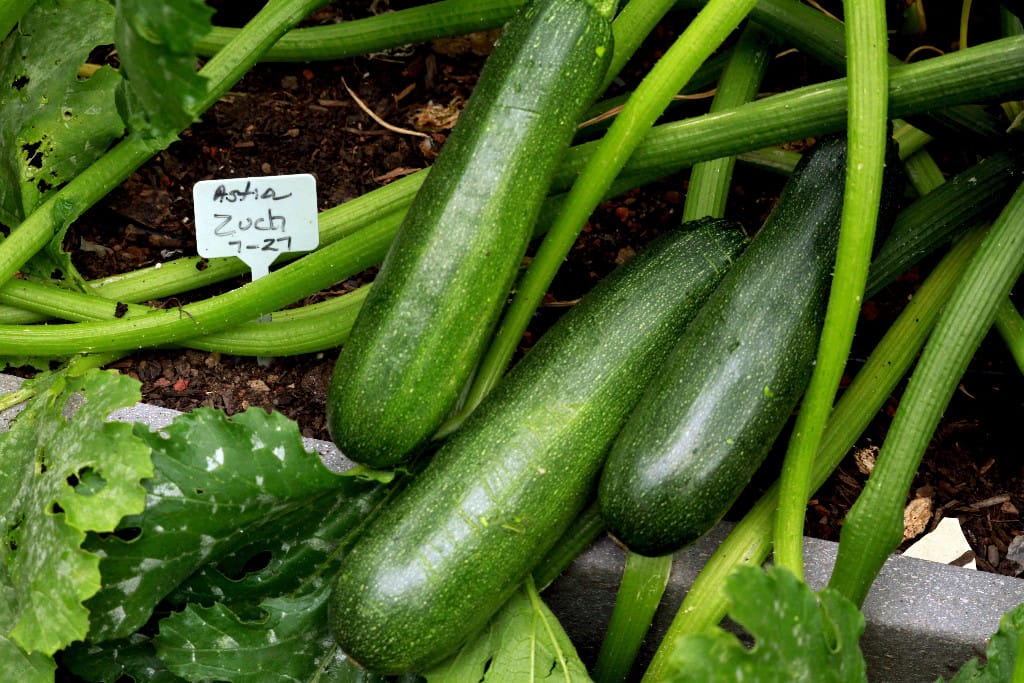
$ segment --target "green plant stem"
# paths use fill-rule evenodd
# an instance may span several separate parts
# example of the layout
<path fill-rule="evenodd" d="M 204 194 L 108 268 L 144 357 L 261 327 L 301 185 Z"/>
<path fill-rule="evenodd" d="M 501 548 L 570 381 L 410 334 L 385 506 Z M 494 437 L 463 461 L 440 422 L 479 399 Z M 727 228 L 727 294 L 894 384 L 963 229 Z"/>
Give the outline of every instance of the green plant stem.
<path fill-rule="evenodd" d="M 748 24 L 742 32 L 728 64 L 719 81 L 716 93 L 710 107 L 710 112 L 717 112 L 739 106 L 754 99 L 759 88 L 771 57 L 768 50 L 769 44 L 766 34 L 754 24 Z M 682 221 L 686 222 L 707 216 L 718 217 L 724 216 L 736 161 L 736 156 L 728 156 L 695 164 L 691 171 L 689 184 L 682 214 Z"/>
<path fill-rule="evenodd" d="M 802 155 L 798 152 L 780 147 L 771 147 L 756 151 L 737 154 L 738 160 L 771 172 L 786 176 L 792 173 Z M 909 160 L 929 142 L 934 138 L 909 124 L 902 123 L 894 130 L 893 137 L 899 148 L 899 158 Z"/>
<path fill-rule="evenodd" d="M 130 303 L 162 298 L 223 281 L 246 273 L 250 268 L 235 257 L 206 259 L 195 257 L 184 257 L 129 272 L 87 282 L 91 292 L 105 299 Z M 427 174 L 419 172 L 320 213 L 318 219 L 321 248 L 357 232 L 365 232 L 364 238 L 377 235 L 381 250 L 373 263 L 380 260 L 403 217 L 413 196 Z M 5 294 L 5 285 L 0 287 L 0 305 L 0 319 L 0 323 L 24 324 L 38 321 L 46 317 L 17 308 L 18 300 Z M 349 277 L 364 265 L 358 260 L 343 277 Z M 299 258 L 300 254 L 285 254 L 284 260 Z"/>
<path fill-rule="evenodd" d="M 932 141 L 933 137 L 910 124 L 898 120 L 893 123 L 895 127 L 893 137 L 899 146 L 900 157 L 903 161 L 908 183 L 921 196 L 942 185 L 945 181 L 945 176 L 925 147 L 928 143 Z"/>
<path fill-rule="evenodd" d="M 1011 299 L 1008 298 L 999 304 L 996 312 L 995 325 L 1020 370 L 1024 373 L 1024 320 Z"/>
<path fill-rule="evenodd" d="M 597 504 L 592 502 L 580 515 L 554 546 L 534 568 L 532 575 L 539 589 L 544 590 L 564 571 L 583 550 L 590 546 L 593 542 L 605 529 Z"/>
<path fill-rule="evenodd" d="M 471 412 L 496 383 L 503 373 L 532 315 L 541 301 L 548 286 L 586 221 L 657 117 L 705 59 L 711 54 L 742 20 L 755 0 L 711 0 L 645 77 L 594 151 L 574 183 L 557 218 L 532 260 L 481 364 L 467 396 L 464 412 Z"/>
<path fill-rule="evenodd" d="M 846 66 L 846 44 L 842 24 L 813 7 L 791 0 L 760 0 L 751 13 L 751 19 L 798 49 L 842 73 Z M 954 130 L 958 132 L 966 132 L 980 139 L 1001 137 L 1005 127 L 993 116 L 977 105 L 930 111 L 921 116 L 921 122 L 926 129 Z M 687 6 L 699 6 L 707 0 L 683 0 L 681 4 Z M 898 66 L 903 62 L 895 55 L 888 55 L 890 66 Z"/>
<path fill-rule="evenodd" d="M 354 267 L 366 268 L 373 264 L 388 242 L 388 235 L 363 231 L 333 243 L 238 289 L 178 308 L 151 311 L 144 315 L 97 322 L 84 322 L 67 325 L 26 327 L 13 325 L 0 326 L 0 348 L 10 355 L 62 356 L 76 353 L 134 349 L 179 342 L 183 340 L 209 334 L 252 320 L 327 287 L 347 276 L 338 274 Z"/>
<path fill-rule="evenodd" d="M 1000 6 L 1000 20 L 1001 36 L 1017 36 L 1024 35 L 1024 24 L 1019 17 L 1008 10 L 1005 6 Z M 1020 128 L 1022 114 L 1024 114 L 1024 101 L 1018 98 L 1013 100 L 1002 102 L 1001 105 L 1006 118 L 1011 122 L 1010 129 Z"/>
<path fill-rule="evenodd" d="M 66 369 L 71 376 L 79 375 L 91 369 L 100 368 L 121 358 L 124 354 L 116 353 L 108 353 L 104 354 L 89 354 L 72 356 L 67 362 Z M 0 395 L 0 413 L 24 403 L 36 395 L 35 383 L 31 380 L 27 380 L 18 389 Z"/>
<path fill-rule="evenodd" d="M 984 159 L 941 185 L 925 192 L 923 197 L 904 209 L 896 218 L 889 235 L 879 249 L 870 271 L 866 288 L 866 297 L 871 298 L 898 275 L 969 226 L 994 217 L 1016 189 L 1022 168 L 1020 154 L 1000 152 Z"/>
<path fill-rule="evenodd" d="M 894 122 L 894 129 L 893 138 L 899 146 L 899 155 L 901 159 L 907 159 L 917 152 L 925 148 L 926 145 L 934 139 L 931 135 L 906 122 L 898 120 Z"/>
<path fill-rule="evenodd" d="M 657 557 L 648 557 L 627 551 L 625 566 L 610 621 L 593 672 L 593 679 L 598 683 L 615 683 L 627 680 L 637 654 L 648 631 L 665 589 L 672 569 L 672 555 Z"/>
<path fill-rule="evenodd" d="M 942 172 L 930 154 L 923 150 L 905 159 L 904 166 L 908 183 L 921 195 L 925 194 L 933 188 L 941 184 L 944 180 Z"/>
<path fill-rule="evenodd" d="M 293 29 L 284 34 L 259 60 L 266 62 L 290 62 L 331 61 L 360 56 L 439 38 L 449 37 L 499 27 L 505 23 L 525 0 L 481 0 L 468 3 L 463 0 L 442 0 L 378 15 L 330 25 Z M 212 55 L 223 49 L 239 32 L 239 28 L 215 27 L 197 43 L 197 54 Z"/>
<path fill-rule="evenodd" d="M 236 355 L 281 356 L 314 352 L 338 347 L 345 341 L 357 314 L 369 290 L 367 285 L 346 294 L 295 309 L 286 309 L 274 312 L 271 320 L 266 322 L 246 321 L 226 330 L 180 341 L 185 347 Z M 154 312 L 150 307 L 115 302 L 91 295 L 28 281 L 12 280 L 0 292 L 0 301 L 12 299 L 38 312 L 43 316 L 78 322 L 101 321 L 137 318 Z"/>
<path fill-rule="evenodd" d="M 29 388 L 22 386 L 12 391 L 0 394 L 0 413 L 15 407 L 27 401 L 36 394 Z"/>
<path fill-rule="evenodd" d="M 131 134 L 60 190 L 53 193 L 24 220 L 0 245 L 0 283 L 8 281 L 37 252 L 63 231 L 88 208 L 127 178 L 129 174 L 156 153 L 173 142 L 176 136 L 170 136 L 165 139 L 153 139 Z M 194 113 L 196 117 L 212 105 L 251 68 L 260 54 L 270 47 L 282 34 L 325 0 L 271 0 L 235 39 L 202 68 L 200 75 L 207 79 L 209 87 L 205 97 L 197 103 Z"/>
<path fill-rule="evenodd" d="M 707 114 L 659 125 L 650 130 L 642 145 L 637 148 L 625 170 L 643 169 L 634 176 L 637 181 L 648 182 L 703 160 L 750 151 L 793 140 L 842 130 L 846 124 L 847 79 L 837 80 L 806 86 L 758 100 L 727 111 Z M 1024 72 L 1016 67 L 1024 57 L 1024 36 L 1000 39 L 932 59 L 889 69 L 889 115 L 901 117 L 973 101 L 997 98 L 1024 88 Z M 568 153 L 553 182 L 555 189 L 567 188 L 593 156 L 600 140 L 575 146 Z"/>
<path fill-rule="evenodd" d="M 1007 200 L 1015 187 L 1020 163 L 1016 155 L 1001 153 L 984 160 L 932 190 L 924 186 L 919 189 L 927 195 L 910 205 L 897 216 L 891 234 L 879 251 L 869 275 L 867 296 L 872 296 L 891 280 L 943 243 L 990 215 Z M 305 353 L 335 346 L 347 338 L 351 317 L 355 315 L 364 289 L 323 303 L 275 312 L 270 325 L 243 322 L 237 327 L 200 338 L 182 340 L 180 344 L 229 353 L 259 355 Z M 14 280 L 0 288 L 0 302 L 16 303 L 42 318 L 53 317 L 68 320 L 114 320 L 116 311 L 115 301 L 131 301 L 131 298 L 111 300 L 29 281 Z M 364 247 L 336 255 L 337 278 L 342 279 L 379 258 L 387 246 L 401 217 L 401 210 L 351 235 L 354 243 L 361 242 Z M 362 222 L 372 204 L 363 202 L 361 198 L 324 212 L 338 218 L 322 219 L 321 226 L 337 221 L 344 225 L 343 216 L 351 214 L 355 222 Z M 138 315 L 151 309 L 128 306 L 125 315 Z M 196 271 L 194 265 L 182 266 L 185 273 L 191 272 L 200 278 L 207 271 Z M 559 199 L 550 198 L 547 213 L 556 213 Z M 139 295 L 139 291 L 133 287 L 117 293 Z M 323 231 L 336 237 L 338 231 L 329 227 Z M 157 279 L 162 270 L 148 269 Z M 9 328 L 0 327 L 0 340 Z M 210 268 L 224 260 L 210 260 Z M 136 284 L 145 285 L 145 278 Z"/>
<path fill-rule="evenodd" d="M 960 49 L 965 49 L 968 45 L 968 30 L 969 18 L 972 2 L 972 0 L 961 0 L 961 12 L 959 30 L 959 45 Z"/>
<path fill-rule="evenodd" d="M 813 464 L 846 363 L 863 299 L 880 202 L 887 143 L 887 99 L 884 95 L 888 85 L 885 10 L 884 2 L 844 2 L 848 50 L 849 111 L 847 163 L 842 218 L 833 280 L 814 370 L 797 418 L 781 474 L 779 507 L 776 517 L 775 542 L 775 561 L 799 577 L 803 577 L 803 532 L 806 503 L 809 496 Z"/>
<path fill-rule="evenodd" d="M 643 40 L 651 32 L 661 19 L 675 4 L 676 0 L 629 0 L 622 8 L 613 23 L 614 50 L 601 91 L 605 90 L 612 82 L 639 47 Z"/>
<path fill-rule="evenodd" d="M 835 407 L 823 437 L 812 475 L 812 486 L 816 488 L 823 484 L 879 410 L 916 358 L 949 296 L 985 235 L 985 229 L 976 229 L 966 235 L 935 268 L 877 346 Z M 661 674 L 679 638 L 687 634 L 700 632 L 718 623 L 726 615 L 727 603 L 724 591 L 724 579 L 740 564 L 760 565 L 766 560 L 771 549 L 774 517 L 779 498 L 779 486 L 776 482 L 747 513 L 715 551 L 693 583 L 670 626 L 644 678 L 652 683 L 663 680 Z"/>
<path fill-rule="evenodd" d="M 791 175 L 802 156 L 799 152 L 779 147 L 771 147 L 751 152 L 744 152 L 737 155 L 737 160 L 779 175 L 786 176 Z"/>
<path fill-rule="evenodd" d="M 654 127 L 634 153 L 616 184 L 621 188 L 635 187 L 701 161 L 754 150 L 797 139 L 841 130 L 845 122 L 846 80 L 840 79 L 765 98 L 730 110 Z M 1024 70 L 1015 67 L 1024 59 L 1024 37 L 1008 38 L 891 70 L 889 108 L 896 117 L 968 101 L 998 97 L 1024 88 Z M 373 222 L 375 212 L 391 206 L 399 219 L 427 172 L 422 171 L 320 214 L 322 242 L 329 242 L 329 235 L 358 234 L 369 224 L 377 251 L 358 254 L 353 260 L 341 253 L 337 258 L 349 260 L 349 271 L 338 266 L 339 279 L 351 276 L 359 262 L 367 258 L 374 264 L 382 258 L 397 223 Z M 91 283 L 94 290 L 113 300 L 138 301 L 170 295 L 185 290 L 192 281 L 208 284 L 245 271 L 245 266 L 234 259 L 209 260 L 207 270 L 198 270 L 201 259 L 185 258 Z M 597 145 L 594 141 L 571 149 L 559 171 L 554 190 L 568 188 Z M 4 348 L 5 336 L 17 329 L 19 334 L 29 334 L 10 318 L 22 312 L 7 310 L 1 319 L 9 324 L 0 326 L 0 348 Z M 979 193 L 988 193 L 984 177 L 965 174 L 961 182 L 976 184 Z M 992 164 L 1013 168 L 1012 155 L 994 154 Z M 989 177 L 1005 185 L 1004 171 L 994 170 Z"/>
<path fill-rule="evenodd" d="M 857 605 L 861 604 L 887 556 L 902 540 L 905 497 L 923 454 L 944 410 L 972 356 L 994 320 L 997 307 L 1004 301 L 1024 266 L 1024 189 L 1023 185 L 1014 195 L 995 223 L 952 294 L 923 352 L 902 399 L 874 468 L 862 492 L 849 512 L 842 528 L 837 559 L 830 584 Z"/>

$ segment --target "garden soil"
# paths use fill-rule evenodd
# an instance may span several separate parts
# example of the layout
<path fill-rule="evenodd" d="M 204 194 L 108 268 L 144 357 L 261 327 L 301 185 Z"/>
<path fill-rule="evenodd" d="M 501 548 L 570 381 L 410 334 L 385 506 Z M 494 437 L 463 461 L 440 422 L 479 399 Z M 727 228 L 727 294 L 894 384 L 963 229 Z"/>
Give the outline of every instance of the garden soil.
<path fill-rule="evenodd" d="M 65 243 L 81 273 L 93 279 L 195 253 L 190 188 L 203 179 L 310 172 L 316 176 L 320 209 L 335 206 L 432 163 L 470 93 L 494 37 L 493 32 L 330 63 L 259 65 L 171 146 L 146 164 L 73 226 Z M 997 336 L 991 335 L 968 371 L 929 449 L 909 496 L 921 510 L 917 528 L 923 534 L 945 516 L 958 516 L 982 570 L 1017 575 L 1023 568 L 1005 557 L 1009 543 L 1023 531 L 1024 487 L 1019 428 L 1024 421 L 1024 383 Z M 323 410 L 337 349 L 303 356 L 274 358 L 264 365 L 252 359 L 188 350 L 143 351 L 121 359 L 111 366 L 141 381 L 144 401 L 184 411 L 207 405 L 233 414 L 251 407 L 278 410 L 297 421 L 304 436 L 328 439 Z M 687 176 L 682 173 L 604 203 L 592 217 L 557 278 L 522 345 L 523 352 L 561 314 L 600 279 L 668 227 L 679 223 Z M 829 482 L 817 493 L 808 508 L 807 529 L 814 536 L 837 541 L 843 517 L 859 491 L 897 405 L 900 387 Z M 865 305 L 849 373 L 868 355 L 872 345 L 911 295 L 927 265 L 913 271 Z M 770 210 L 784 179 L 740 164 L 728 212 L 753 232 Z M 821 76 L 815 65 L 795 52 L 778 56 L 768 83 L 767 91 Z M 617 87 L 627 89 L 675 37 L 672 22 L 655 31 Z M 338 3 L 313 15 L 311 23 L 335 22 L 367 14 L 366 3 Z M 190 301 L 245 283 L 243 279 L 151 304 L 187 310 Z M 767 486 L 779 468 L 776 453 L 737 506 L 737 511 Z M 307 299 L 306 303 L 343 293 L 373 279 L 371 270 Z M 240 23 L 246 17 L 224 10 L 218 23 Z M 682 104 L 696 114 L 707 108 L 705 99 Z M 939 161 L 954 167 L 966 161 L 955 156 Z M 425 136 L 398 132 L 391 128 L 414 130 Z M 387 126 L 368 116 L 367 107 Z M 114 60 L 112 52 L 95 56 Z"/>

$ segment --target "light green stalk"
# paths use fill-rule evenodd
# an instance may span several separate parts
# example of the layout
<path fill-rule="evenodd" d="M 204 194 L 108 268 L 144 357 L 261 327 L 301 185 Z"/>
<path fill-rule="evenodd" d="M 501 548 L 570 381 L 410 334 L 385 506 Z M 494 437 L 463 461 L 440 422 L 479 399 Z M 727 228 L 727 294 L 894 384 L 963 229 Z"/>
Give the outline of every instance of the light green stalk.
<path fill-rule="evenodd" d="M 862 603 L 885 559 L 898 545 L 903 535 L 903 511 L 907 492 L 925 450 L 946 406 L 975 351 L 994 320 L 997 308 L 1005 299 L 1024 266 L 1024 189 L 1023 185 L 1015 194 L 997 220 L 952 294 L 921 357 L 905 392 L 875 466 L 862 492 L 848 514 L 841 532 L 839 550 L 830 585 L 858 605 Z"/>
<path fill-rule="evenodd" d="M 803 524 L 813 465 L 849 352 L 863 299 L 880 202 L 888 132 L 887 99 L 884 95 L 888 85 L 888 58 L 884 0 L 850 0 L 844 3 L 848 49 L 847 68 L 849 91 L 848 147 L 842 219 L 833 280 L 814 370 L 793 431 L 781 476 L 779 509 L 776 516 L 775 561 L 799 577 L 803 577 Z"/>
<path fill-rule="evenodd" d="M 766 34 L 754 24 L 748 24 L 743 31 L 719 83 L 710 108 L 710 112 L 718 112 L 739 106 L 754 99 L 759 88 L 771 57 L 768 50 L 770 43 Z M 691 171 L 688 189 L 682 215 L 683 222 L 694 220 L 707 216 L 724 217 L 736 161 L 736 156 L 727 156 L 694 165 Z"/>

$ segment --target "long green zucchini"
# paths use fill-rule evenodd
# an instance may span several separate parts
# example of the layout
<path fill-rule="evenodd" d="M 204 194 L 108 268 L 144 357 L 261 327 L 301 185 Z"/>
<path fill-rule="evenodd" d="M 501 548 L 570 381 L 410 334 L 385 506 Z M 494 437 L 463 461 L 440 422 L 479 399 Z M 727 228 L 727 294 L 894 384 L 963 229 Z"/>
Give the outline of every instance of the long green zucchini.
<path fill-rule="evenodd" d="M 440 449 L 419 476 L 365 529 L 345 560 L 330 598 L 330 627 L 343 652 L 368 669 L 383 673 L 418 672 L 451 654 L 468 636 L 480 630 L 579 514 L 592 492 L 606 449 L 668 349 L 718 281 L 744 241 L 738 230 L 727 221 L 706 220 L 658 239 L 607 278 L 555 324 Z"/>
<path fill-rule="evenodd" d="M 348 458 L 375 467 L 394 466 L 426 442 L 449 413 L 489 339 L 513 281 L 558 161 L 568 146 L 582 113 L 595 97 L 612 51 L 610 19 L 615 3 L 609 0 L 541 0 L 529 4 L 508 23 L 453 131 L 409 209 L 336 365 L 328 396 L 327 415 L 331 436 Z"/>
<path fill-rule="evenodd" d="M 598 500 L 608 530 L 631 550 L 646 555 L 662 555 L 686 546 L 706 533 L 723 517 L 764 459 L 807 386 L 818 342 L 838 239 L 846 161 L 845 138 L 833 137 L 820 141 L 797 166 L 766 223 L 686 331 L 616 439 L 601 476 Z M 898 183 L 890 176 L 884 206 L 894 206 Z M 888 207 L 880 225 L 892 218 Z"/>

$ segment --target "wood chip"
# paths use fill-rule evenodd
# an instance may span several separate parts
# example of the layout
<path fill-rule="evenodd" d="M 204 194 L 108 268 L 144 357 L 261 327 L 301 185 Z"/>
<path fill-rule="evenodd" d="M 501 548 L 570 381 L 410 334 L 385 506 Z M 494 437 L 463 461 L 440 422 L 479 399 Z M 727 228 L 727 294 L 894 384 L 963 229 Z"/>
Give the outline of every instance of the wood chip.
<path fill-rule="evenodd" d="M 860 474 L 868 475 L 873 471 L 879 450 L 878 446 L 870 446 L 858 449 L 854 453 L 854 461 Z"/>
<path fill-rule="evenodd" d="M 923 533 L 927 528 L 932 516 L 932 498 L 916 498 L 906 506 L 904 514 L 904 531 L 903 540 L 905 541 L 916 537 Z"/>
<path fill-rule="evenodd" d="M 1010 500 L 1010 494 L 1000 494 L 971 504 L 968 506 L 972 509 L 984 509 L 1005 503 Z"/>

